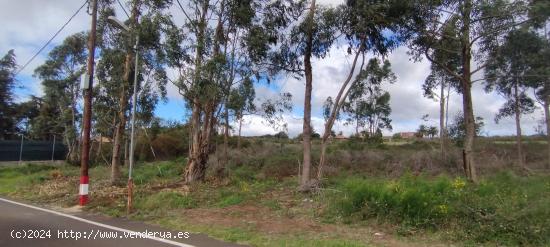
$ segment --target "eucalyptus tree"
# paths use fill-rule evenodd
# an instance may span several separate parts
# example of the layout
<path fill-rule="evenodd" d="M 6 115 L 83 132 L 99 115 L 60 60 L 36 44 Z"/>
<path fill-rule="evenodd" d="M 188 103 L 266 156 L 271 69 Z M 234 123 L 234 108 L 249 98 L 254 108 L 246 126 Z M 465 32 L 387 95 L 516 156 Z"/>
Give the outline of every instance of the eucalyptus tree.
<path fill-rule="evenodd" d="M 433 138 L 437 135 L 438 131 L 437 127 L 433 126 L 429 126 L 427 130 L 427 134 L 430 138 L 431 139 Z"/>
<path fill-rule="evenodd" d="M 448 123 L 448 111 L 451 89 L 460 90 L 460 82 L 454 77 L 448 73 L 435 63 L 432 63 L 430 68 L 431 72 L 423 83 L 422 87 L 424 96 L 431 99 L 439 100 L 439 106 L 440 110 L 439 119 L 439 126 L 440 148 L 441 156 L 442 160 L 446 160 L 448 137 L 448 131 L 447 127 Z M 433 58 L 438 61 L 438 62 L 456 70 L 458 70 L 460 63 L 460 57 L 455 53 L 442 52 L 442 50 L 458 50 L 459 44 L 454 27 L 457 20 L 456 18 L 450 18 L 442 27 L 443 36 L 439 38 L 438 42 L 442 49 L 434 51 Z"/>
<path fill-rule="evenodd" d="M 232 90 L 239 90 L 241 84 L 253 82 L 252 75 L 256 75 L 258 81 L 261 74 L 255 69 L 255 64 L 265 56 L 254 34 L 258 32 L 258 19 L 256 15 L 263 12 L 258 9 L 265 7 L 265 1 L 245 1 L 223 0 L 219 1 L 201 0 L 191 0 L 184 3 L 177 1 L 178 6 L 185 16 L 185 23 L 178 33 L 174 33 L 174 40 L 169 49 L 170 66 L 176 67 L 179 73 L 178 78 L 174 82 L 191 111 L 190 124 L 191 128 L 190 135 L 191 142 L 187 164 L 184 174 L 184 178 L 187 183 L 204 180 L 207 161 L 211 150 L 211 141 L 215 126 L 219 124 L 220 114 L 223 110 L 225 117 L 225 134 L 227 139 L 229 127 L 229 111 L 232 110 L 228 106 Z"/>
<path fill-rule="evenodd" d="M 54 116 L 50 116 L 54 126 L 62 126 L 63 133 L 48 133 L 63 135 L 64 141 L 68 148 L 67 160 L 72 163 L 78 162 L 78 153 L 77 149 L 79 138 L 79 126 L 80 113 L 78 103 L 81 94 L 80 83 L 80 77 L 85 72 L 85 68 L 87 55 L 87 34 L 83 33 L 78 33 L 70 36 L 65 39 L 62 44 L 56 47 L 49 53 L 48 58 L 43 65 L 39 66 L 35 71 L 35 75 L 41 79 L 44 92 L 43 98 L 46 103 L 58 109 L 60 115 Z"/>
<path fill-rule="evenodd" d="M 530 86 L 534 88 L 537 100 L 543 108 L 545 119 L 548 147 L 548 162 L 546 166 L 550 170 L 550 104 L 550 60 L 548 59 L 550 56 L 550 40 L 546 38 L 541 38 L 543 46 L 542 50 L 537 54 L 533 56 L 530 62 L 532 68 L 529 74 L 535 75 L 528 78 Z"/>
<path fill-rule="evenodd" d="M 243 82 L 236 88 L 232 89 L 230 93 L 229 98 L 225 107 L 229 110 L 233 111 L 235 118 L 238 123 L 238 135 L 237 148 L 240 148 L 241 144 L 241 134 L 242 122 L 245 115 L 254 113 L 256 111 L 256 107 L 254 104 L 255 94 L 253 82 L 250 78 L 245 78 Z M 228 131 L 228 125 L 226 120 L 226 131 Z M 228 115 L 225 116 L 228 118 Z"/>
<path fill-rule="evenodd" d="M 534 102 L 532 98 L 528 96 L 527 91 L 529 88 L 529 77 L 532 70 L 530 64 L 532 64 L 531 60 L 537 56 L 541 50 L 544 42 L 539 38 L 537 34 L 526 29 L 522 28 L 509 32 L 504 39 L 503 43 L 492 54 L 485 69 L 485 76 L 487 81 L 486 88 L 487 91 L 496 91 L 506 98 L 507 102 L 500 108 L 499 112 L 495 118 L 496 122 L 505 117 L 514 116 L 516 127 L 516 141 L 518 161 L 517 165 L 522 169 L 526 169 L 522 143 L 521 114 L 531 114 L 535 108 Z"/>
<path fill-rule="evenodd" d="M 29 128 L 24 130 L 23 126 L 19 126 L 17 129 L 18 132 L 30 136 L 31 138 L 35 138 L 38 136 L 47 136 L 49 139 L 48 133 L 42 134 L 39 129 L 37 125 L 38 120 L 42 109 L 43 103 L 42 98 L 31 95 L 29 99 L 26 101 L 15 104 L 15 117 L 16 121 L 19 125 L 28 124 Z"/>
<path fill-rule="evenodd" d="M 286 120 L 285 122 L 284 114 L 292 110 L 293 107 L 292 102 L 292 94 L 287 92 L 283 93 L 280 93 L 278 97 L 274 99 L 267 99 L 261 102 L 260 106 L 256 113 L 263 117 L 266 121 L 265 122 L 268 126 L 272 127 L 275 131 L 287 133 L 288 131 L 288 126 Z"/>
<path fill-rule="evenodd" d="M 13 91 L 15 87 L 15 71 L 17 66 L 14 51 L 10 50 L 6 55 L 0 59 L 0 139 L 9 139 L 13 137 L 16 131 L 16 123 L 13 117 L 14 113 L 14 102 Z"/>
<path fill-rule="evenodd" d="M 262 1 L 257 2 L 249 0 L 244 1 L 228 0 L 224 2 L 226 25 L 218 25 L 219 29 L 217 29 L 222 38 L 220 44 L 223 49 L 221 52 L 225 58 L 225 66 L 221 67 L 220 75 L 218 79 L 221 87 L 221 98 L 220 107 L 223 108 L 223 114 L 224 122 L 223 126 L 225 163 L 228 163 L 228 146 L 231 112 L 239 127 L 237 147 L 240 148 L 241 138 L 240 139 L 243 116 L 247 114 L 253 114 L 256 110 L 254 103 L 255 94 L 254 87 L 254 81 L 260 81 L 263 68 L 254 63 L 251 56 L 256 54 L 252 52 L 255 48 L 254 41 L 247 39 L 250 35 L 248 34 L 255 31 L 254 22 L 256 15 L 256 11 L 262 8 Z"/>
<path fill-rule="evenodd" d="M 473 80 L 472 76 L 482 71 L 487 65 L 488 54 L 495 49 L 496 45 L 503 35 L 516 26 L 528 21 L 519 17 L 523 16 L 526 9 L 523 1 L 488 0 L 465 0 L 459 1 L 449 0 L 431 2 L 431 11 L 421 17 L 426 21 L 415 28 L 418 34 L 410 46 L 417 59 L 423 56 L 460 82 L 459 91 L 462 95 L 464 120 L 465 124 L 465 137 L 463 151 L 465 173 L 470 180 L 476 182 L 478 181 L 474 159 L 473 150 L 475 135 L 475 120 L 473 112 L 473 105 L 471 91 L 473 83 L 478 80 Z M 459 66 L 446 64 L 435 57 L 439 53 L 448 56 L 457 56 L 460 62 Z M 456 47 L 449 47 L 442 38 L 453 40 L 457 42 Z"/>
<path fill-rule="evenodd" d="M 550 1 L 546 0 L 530 0 L 529 16 L 532 20 L 532 28 L 539 33 L 539 37 L 543 40 L 543 47 L 541 51 L 538 55 L 531 58 L 530 63 L 532 67 L 530 74 L 534 75 L 529 77 L 529 84 L 535 89 L 535 93 L 537 100 L 542 106 L 544 110 L 545 117 L 548 148 L 547 152 L 548 154 L 547 169 L 550 169 L 550 60 L 547 58 L 550 57 L 550 31 L 548 27 L 550 20 Z"/>
<path fill-rule="evenodd" d="M 261 22 L 255 25 L 248 39 L 253 46 L 253 60 L 267 66 L 272 74 L 284 72 L 298 79 L 305 77 L 305 82 L 303 126 L 303 152 L 302 173 L 300 177 L 300 190 L 307 190 L 310 184 L 311 162 L 311 97 L 313 86 L 313 68 L 311 62 L 312 58 L 324 58 L 327 54 L 335 39 L 336 26 L 326 20 L 337 20 L 333 10 L 317 5 L 315 0 L 308 1 L 304 0 L 295 1 L 289 0 L 267 1 L 263 12 L 259 14 Z M 332 18 L 323 18 L 327 15 L 332 15 Z"/>
<path fill-rule="evenodd" d="M 336 36 L 342 35 L 346 40 L 348 47 L 348 53 L 354 57 L 350 70 L 336 97 L 329 117 L 325 124 L 322 140 L 321 153 L 317 177 L 320 181 L 325 163 L 326 145 L 336 118 L 351 90 L 350 89 L 364 81 L 369 82 L 373 86 L 384 80 L 391 80 L 392 76 L 389 63 L 381 67 L 372 59 L 364 70 L 366 52 L 384 56 L 412 36 L 412 27 L 419 25 L 425 6 L 421 3 L 402 1 L 349 1 L 338 8 L 336 16 L 341 16 L 336 21 Z M 374 121 L 379 115 L 370 120 L 374 130 Z M 331 18 L 328 14 L 324 19 Z M 324 23 L 333 23 L 331 20 Z M 386 99 L 389 101 L 389 94 Z"/>
<path fill-rule="evenodd" d="M 417 130 L 416 129 L 415 136 L 419 138 L 424 138 L 422 137 L 427 136 L 428 132 L 428 128 L 430 128 L 424 124 L 421 124 Z"/>
<path fill-rule="evenodd" d="M 464 116 L 462 112 L 458 112 L 453 118 L 448 127 L 449 135 L 450 138 L 453 139 L 458 146 L 464 146 L 464 141 L 466 137 L 466 127 L 464 119 Z M 475 133 L 476 137 L 481 135 L 485 124 L 483 118 L 479 116 L 476 116 Z"/>
<path fill-rule="evenodd" d="M 348 116 L 346 123 L 351 124 L 355 124 L 355 132 L 358 137 L 361 129 L 365 128 L 366 132 L 369 137 L 374 136 L 380 130 L 387 129 L 392 130 L 390 115 L 391 114 L 390 99 L 390 94 L 382 88 L 384 82 L 393 83 L 396 79 L 395 75 L 391 72 L 390 64 L 387 60 L 381 65 L 379 59 L 373 58 L 369 62 L 362 75 L 357 76 L 356 80 L 349 89 L 348 97 L 344 103 L 342 109 Z"/>
<path fill-rule="evenodd" d="M 101 40 L 100 45 L 102 58 L 98 64 L 98 99 L 104 100 L 98 104 L 98 108 L 105 118 L 100 119 L 96 121 L 109 122 L 114 122 L 113 139 L 113 147 L 111 163 L 111 184 L 119 183 L 121 160 L 121 146 L 127 123 L 127 113 L 130 107 L 129 100 L 132 96 L 134 83 L 138 83 L 138 93 L 139 115 L 140 121 L 151 119 L 154 108 L 159 99 L 166 95 L 166 84 L 168 80 L 165 71 L 167 60 L 166 48 L 171 39 L 164 37 L 169 37 L 175 28 L 167 11 L 171 4 L 171 0 L 133 0 L 128 3 L 131 10 L 126 23 L 130 31 L 121 30 L 110 25 L 107 21 L 107 17 L 115 14 L 112 8 L 106 7 L 101 11 L 100 24 Z M 135 48 L 139 50 L 140 60 L 139 67 L 134 69 Z M 134 82 L 134 71 L 139 70 L 138 82 Z M 112 112 L 107 110 L 109 105 L 113 108 Z M 134 47 L 138 38 L 138 46 Z"/>
<path fill-rule="evenodd" d="M 171 50 L 174 54 L 171 58 L 172 65 L 178 68 L 180 74 L 175 83 L 191 111 L 190 126 L 191 124 L 189 156 L 183 177 L 187 183 L 204 180 L 206 165 L 210 149 L 210 141 L 214 126 L 214 119 L 220 88 L 212 79 L 219 76 L 219 66 L 224 66 L 224 57 L 220 55 L 221 48 L 222 34 L 216 31 L 222 30 L 224 21 L 221 15 L 226 13 L 220 8 L 225 6 L 225 1 L 219 3 L 219 5 L 208 0 L 191 0 L 184 6 L 178 1 L 179 6 L 186 18 L 182 31 L 174 37 L 179 39 L 179 43 L 174 43 Z M 210 21 L 212 16 L 218 16 L 218 22 Z M 194 59 L 187 55 L 186 52 L 195 53 Z M 219 15 L 215 15 L 214 11 L 218 11 Z M 180 46 L 186 41 L 184 48 Z M 219 27 L 211 27 L 215 24 Z"/>

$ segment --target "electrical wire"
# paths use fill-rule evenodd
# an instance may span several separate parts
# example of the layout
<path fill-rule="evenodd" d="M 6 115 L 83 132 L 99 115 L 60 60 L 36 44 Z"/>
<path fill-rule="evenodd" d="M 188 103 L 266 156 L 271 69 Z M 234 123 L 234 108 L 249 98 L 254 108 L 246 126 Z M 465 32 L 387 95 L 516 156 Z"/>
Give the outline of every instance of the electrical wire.
<path fill-rule="evenodd" d="M 49 45 L 53 40 L 73 19 L 84 7 L 88 2 L 88 0 L 85 0 L 83 4 L 80 7 L 68 20 L 42 47 L 19 69 L 15 74 L 14 76 L 16 76 L 22 71 Z"/>
<path fill-rule="evenodd" d="M 119 5 L 122 9 L 128 18 L 130 18 L 130 16 L 126 10 L 124 6 L 120 1 L 121 0 L 117 0 L 117 1 Z"/>

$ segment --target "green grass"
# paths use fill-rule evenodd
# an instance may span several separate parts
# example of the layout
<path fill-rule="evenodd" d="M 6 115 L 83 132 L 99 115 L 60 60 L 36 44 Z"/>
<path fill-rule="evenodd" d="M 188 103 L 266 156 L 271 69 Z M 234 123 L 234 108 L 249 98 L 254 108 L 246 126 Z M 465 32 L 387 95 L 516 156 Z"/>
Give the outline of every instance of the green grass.
<path fill-rule="evenodd" d="M 157 182 L 177 179 L 181 177 L 183 170 L 182 166 L 183 162 L 173 161 L 160 161 L 162 162 L 144 163 L 137 163 L 133 172 L 133 180 L 136 185 L 145 184 L 153 182 Z M 123 177 L 127 177 L 128 175 L 127 170 L 124 170 Z"/>
<path fill-rule="evenodd" d="M 163 210 L 167 209 L 188 208 L 192 208 L 196 206 L 194 199 L 189 196 L 181 194 L 177 192 L 164 191 L 153 195 L 143 196 L 139 197 L 136 201 L 135 206 L 137 209 L 148 210 Z"/>
<path fill-rule="evenodd" d="M 50 165 L 21 164 L 23 165 L 12 165 L 4 167 L 0 167 L 0 194 L 9 194 L 13 193 L 17 191 L 24 191 L 23 187 L 24 188 L 33 184 L 39 183 L 48 179 L 50 176 L 49 172 L 57 167 Z"/>
<path fill-rule="evenodd" d="M 330 247 L 348 247 L 365 246 L 366 243 L 338 238 L 329 238 L 331 239 L 321 238 L 321 239 L 309 236 L 305 236 L 298 233 L 294 235 L 285 235 L 267 234 L 259 232 L 254 229 L 237 228 L 233 227 L 231 228 L 216 226 L 199 226 L 187 223 L 184 219 L 175 217 L 158 219 L 153 222 L 171 229 L 176 229 L 182 231 L 187 231 L 205 233 L 215 238 L 231 242 L 236 242 L 253 246 L 266 247 L 270 246 L 293 247 L 309 246 Z"/>
<path fill-rule="evenodd" d="M 316 207 L 300 211 L 286 207 L 290 199 L 298 204 L 311 195 L 293 194 L 283 203 L 276 197 L 266 197 L 265 193 L 276 195 L 278 191 L 293 191 L 297 187 L 296 178 L 278 179 L 261 177 L 261 167 L 239 166 L 230 168 L 228 182 L 222 185 L 202 184 L 193 185 L 188 192 L 177 188 L 153 189 L 151 186 L 168 185 L 181 180 L 182 161 L 139 164 L 135 168 L 136 195 L 134 202 L 135 212 L 131 218 L 157 223 L 168 228 L 202 232 L 223 240 L 259 246 L 364 246 L 365 242 L 356 242 L 338 234 L 323 235 L 301 234 L 269 234 L 248 226 L 232 228 L 221 226 L 196 225 L 185 221 L 185 209 L 199 208 L 217 210 L 237 205 L 248 205 L 256 203 L 273 211 L 274 215 L 285 217 L 285 213 L 318 219 L 330 224 L 348 224 L 359 226 L 380 223 L 407 237 L 424 236 L 437 236 L 453 242 L 470 245 L 498 245 L 513 246 L 520 245 L 541 246 L 550 245 L 550 176 L 538 176 L 521 177 L 505 172 L 483 178 L 478 185 L 467 182 L 464 178 L 441 176 L 435 177 L 407 175 L 394 179 L 375 177 L 361 177 L 357 175 L 330 177 L 322 193 L 313 197 Z M 47 200 L 29 192 L 52 178 L 54 173 L 60 173 L 73 179 L 79 176 L 78 166 L 28 165 L 0 167 L 0 194 L 35 200 Z M 117 217 L 126 215 L 124 193 L 114 197 L 94 198 L 88 209 Z M 90 169 L 90 175 L 96 183 L 108 181 L 110 168 L 103 166 L 97 166 Z"/>
<path fill-rule="evenodd" d="M 509 173 L 501 173 L 484 179 L 477 185 L 468 183 L 462 178 L 450 178 L 442 176 L 435 179 L 407 175 L 395 180 L 364 178 L 345 178 L 335 182 L 337 190 L 329 195 L 330 210 L 325 214 L 327 221 L 341 220 L 347 223 L 358 222 L 374 219 L 399 225 L 399 231 L 405 234 L 418 230 L 450 232 L 448 237 L 455 240 L 464 240 L 474 243 L 494 243 L 506 245 L 550 245 L 550 183 L 550 178 L 541 176 L 519 177 Z"/>

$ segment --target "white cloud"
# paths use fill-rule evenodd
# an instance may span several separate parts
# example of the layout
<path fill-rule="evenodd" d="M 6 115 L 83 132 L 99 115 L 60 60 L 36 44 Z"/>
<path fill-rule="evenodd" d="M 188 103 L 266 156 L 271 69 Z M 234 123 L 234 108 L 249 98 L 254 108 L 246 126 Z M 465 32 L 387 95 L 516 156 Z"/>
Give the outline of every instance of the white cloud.
<path fill-rule="evenodd" d="M 388 58 L 398 79 L 395 83 L 385 87 L 391 94 L 392 119 L 393 133 L 405 131 L 415 131 L 420 124 L 424 123 L 420 118 L 428 113 L 430 117 L 426 124 L 438 126 L 439 116 L 439 103 L 424 97 L 421 86 L 430 71 L 430 65 L 428 61 L 414 62 L 409 59 L 406 47 L 401 47 L 392 53 Z M 312 110 L 313 114 L 312 123 L 316 132 L 322 132 L 324 128 L 324 121 L 321 114 L 323 101 L 329 96 L 335 97 L 350 68 L 350 57 L 346 56 L 344 50 L 334 48 L 326 58 L 321 60 L 317 59 L 313 60 L 313 75 Z M 478 82 L 474 86 L 472 92 L 475 115 L 483 117 L 485 122 L 484 133 L 492 135 L 513 135 L 515 131 L 515 123 L 512 118 L 502 120 L 498 125 L 494 121 L 494 117 L 505 100 L 497 94 L 484 92 L 482 83 Z M 304 80 L 297 80 L 289 76 L 283 76 L 275 82 L 282 90 L 293 94 L 293 103 L 295 108 L 302 109 L 304 96 Z M 525 134 L 534 134 L 534 128 L 542 117 L 542 112 L 539 108 L 535 113 L 522 117 L 522 129 Z M 284 117 L 288 122 L 290 135 L 294 136 L 302 132 L 302 115 L 288 115 Z M 243 127 L 243 133 L 276 133 L 267 126 L 263 125 L 257 118 L 252 124 Z M 462 108 L 462 95 L 454 93 L 451 97 L 449 108 L 449 122 Z M 347 135 L 353 133 L 354 128 L 337 121 L 333 129 L 335 132 L 342 131 Z M 263 86 L 258 86 L 256 95 L 260 98 L 273 97 L 274 93 Z M 388 135 L 392 133 L 385 130 L 384 134 Z"/>
<path fill-rule="evenodd" d="M 0 56 L 15 48 L 18 63 L 23 64 L 56 32 L 83 2 L 74 0 L 45 1 L 41 0 L 23 0 L 17 1 L 1 0 L 0 16 L 2 16 L 2 26 L 0 30 Z M 395 84 L 385 87 L 392 95 L 391 103 L 394 132 L 415 130 L 421 122 L 420 117 L 425 114 L 430 114 L 430 124 L 437 125 L 438 113 L 438 103 L 422 96 L 421 85 L 429 71 L 429 64 L 426 60 L 415 64 L 409 59 L 406 48 L 402 47 L 393 52 L 389 57 L 398 80 Z M 314 77 L 312 98 L 314 128 L 320 133 L 323 128 L 323 120 L 321 115 L 322 105 L 328 96 L 335 96 L 341 84 L 349 71 L 351 59 L 342 48 L 334 48 L 326 58 L 313 60 Z M 479 83 L 473 87 L 474 114 L 484 117 L 486 125 L 485 130 L 490 134 L 509 135 L 515 133 L 514 119 L 504 119 L 497 125 L 493 120 L 504 100 L 494 93 L 486 94 Z M 38 79 L 32 77 L 34 69 L 44 61 L 49 50 L 71 34 L 89 29 L 90 17 L 84 8 L 43 53 L 38 56 L 18 77 L 21 85 L 26 87 L 31 94 L 41 95 L 42 91 Z M 293 94 L 294 113 L 285 115 L 292 136 L 301 132 L 302 128 L 301 110 L 303 106 L 304 80 L 297 80 L 289 76 L 281 76 L 275 83 L 277 88 Z M 250 116 L 243 128 L 244 135 L 253 135 L 261 133 L 275 133 L 270 127 L 264 125 L 259 117 Z M 522 117 L 524 134 L 534 134 L 534 129 L 543 112 L 539 109 L 535 113 Z M 279 93 L 274 91 L 272 86 L 258 85 L 256 89 L 257 98 L 275 98 Z M 453 94 L 450 101 L 451 117 L 462 108 L 461 95 Z M 181 102 L 182 98 L 175 87 L 169 83 L 168 90 L 169 99 Z M 176 5 L 170 10 L 178 24 L 183 23 L 183 17 Z M 352 127 L 337 123 L 333 130 L 341 130 L 348 134 L 354 131 Z M 332 5 L 343 3 L 343 0 L 318 0 L 319 4 Z M 25 95 L 19 95 L 20 100 L 25 98 Z"/>

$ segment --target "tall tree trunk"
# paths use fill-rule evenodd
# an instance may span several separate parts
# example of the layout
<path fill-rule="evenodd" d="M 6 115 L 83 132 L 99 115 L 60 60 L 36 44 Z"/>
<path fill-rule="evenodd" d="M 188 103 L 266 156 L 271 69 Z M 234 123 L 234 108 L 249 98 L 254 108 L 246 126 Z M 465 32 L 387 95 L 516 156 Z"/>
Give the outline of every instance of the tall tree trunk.
<path fill-rule="evenodd" d="M 67 134 L 65 134 L 65 143 L 67 143 L 67 154 L 65 158 L 65 159 L 67 162 L 72 164 L 71 161 L 72 161 L 71 156 L 72 158 L 74 151 L 74 143 L 70 142 L 70 140 Z"/>
<path fill-rule="evenodd" d="M 201 115 L 204 116 L 204 126 L 207 125 L 206 120 L 210 117 L 206 112 L 202 115 L 201 103 L 197 95 L 195 95 L 192 102 L 191 130 L 192 140 L 190 153 L 184 173 L 184 178 L 186 183 L 190 183 L 204 180 L 205 170 L 205 164 L 203 154 L 203 142 L 207 141 L 202 139 L 201 130 L 205 133 L 206 127 L 201 129 Z M 195 61 L 195 72 L 193 82 L 198 88 L 201 81 L 201 73 L 203 57 L 203 54 L 206 42 L 206 28 L 207 24 L 206 19 L 209 6 L 209 0 L 207 0 L 202 2 L 201 17 L 197 24 L 198 28 L 197 34 L 197 45 Z"/>
<path fill-rule="evenodd" d="M 439 133 L 440 141 L 441 157 L 442 161 L 446 162 L 446 149 L 445 144 L 446 140 L 446 136 L 445 115 L 445 101 L 446 103 L 445 96 L 445 82 L 443 78 L 440 83 L 440 89 L 441 87 L 440 94 L 440 135 Z"/>
<path fill-rule="evenodd" d="M 197 101 L 193 104 L 191 120 L 192 128 L 192 143 L 190 152 L 190 156 L 188 159 L 187 166 L 184 173 L 185 182 L 189 183 L 202 180 L 204 176 L 202 172 L 203 168 L 201 166 L 201 151 L 200 153 L 201 145 L 201 138 L 200 123 L 201 125 L 200 116 L 200 107 Z"/>
<path fill-rule="evenodd" d="M 124 142 L 124 163 L 123 161 L 124 166 L 128 167 L 129 163 L 129 141 L 128 137 L 129 137 L 128 133 L 124 133 L 127 134 L 123 136 Z"/>
<path fill-rule="evenodd" d="M 237 142 L 237 149 L 240 149 L 241 147 L 241 138 L 242 122 L 243 120 L 242 115 L 239 119 L 238 137 Z"/>
<path fill-rule="evenodd" d="M 193 128 L 193 136 L 192 155 L 188 161 L 188 164 L 184 174 L 186 183 L 191 183 L 199 181 L 204 181 L 206 173 L 206 167 L 210 150 L 210 139 L 215 121 L 214 116 L 214 102 L 205 107 L 203 123 L 201 130 L 200 111 L 200 106 L 196 103 L 193 109 L 192 122 L 198 128 Z"/>
<path fill-rule="evenodd" d="M 472 83 L 471 80 L 471 60 L 472 56 L 471 52 L 470 35 L 471 16 L 472 8 L 472 0 L 465 0 L 463 6 L 463 11 L 462 44 L 462 77 L 463 77 L 461 81 L 463 94 L 463 108 L 466 134 L 464 142 L 463 156 L 464 168 L 467 176 L 472 182 L 477 183 L 478 180 L 474 161 L 473 152 L 474 139 L 476 134 L 475 127 L 475 120 L 473 112 L 473 106 L 471 92 Z"/>
<path fill-rule="evenodd" d="M 523 158 L 522 141 L 521 120 L 521 113 L 520 104 L 519 100 L 520 100 L 518 83 L 517 80 L 514 86 L 515 109 L 515 113 L 516 135 L 516 141 L 518 160 L 518 165 L 521 169 L 525 169 L 525 163 Z"/>
<path fill-rule="evenodd" d="M 99 136 L 98 148 L 96 152 L 96 158 L 98 161 L 100 156 L 101 156 L 102 151 L 103 137 L 101 133 Z"/>
<path fill-rule="evenodd" d="M 306 78 L 305 86 L 304 109 L 303 132 L 302 136 L 303 138 L 303 167 L 301 177 L 299 190 L 304 191 L 309 191 L 311 163 L 311 105 L 312 83 L 312 70 L 311 61 L 313 41 L 313 25 L 316 4 L 316 0 L 312 0 L 308 16 L 308 20 L 306 38 L 306 44 L 304 58 L 305 80 Z"/>
<path fill-rule="evenodd" d="M 229 111 L 227 107 L 227 101 L 225 107 L 225 111 L 224 136 L 224 162 L 226 165 L 229 159 L 228 156 L 228 148 L 229 130 Z"/>
<path fill-rule="evenodd" d="M 132 63 L 134 55 L 134 51 L 130 48 L 125 56 L 124 71 L 124 81 L 122 84 L 119 97 L 118 120 L 115 127 L 115 131 L 113 139 L 113 147 L 111 165 L 111 177 L 110 182 L 114 185 L 118 184 L 121 175 L 120 171 L 121 161 L 120 152 L 127 119 L 126 115 L 126 111 L 128 104 L 127 91 L 132 82 L 132 78 L 131 74 L 132 70 Z M 134 0 L 133 3 L 131 15 L 131 23 L 130 28 L 134 29 L 137 28 L 139 16 L 139 9 L 141 4 L 141 0 Z"/>
<path fill-rule="evenodd" d="M 80 162 L 79 155 L 77 150 L 78 140 L 82 137 L 80 136 L 75 136 L 77 135 L 76 126 L 76 101 L 74 96 L 71 103 L 71 126 L 66 126 L 66 128 L 69 128 L 71 132 L 70 134 L 71 138 L 70 142 L 71 150 L 69 159 L 71 164 L 77 164 Z M 74 95 L 73 96 L 77 94 L 76 90 L 74 90 L 74 85 L 72 86 L 71 95 Z"/>
<path fill-rule="evenodd" d="M 356 103 L 355 116 L 356 125 L 355 126 L 355 131 L 356 137 L 359 137 L 359 114 L 356 112 L 358 112 L 358 108 L 357 104 L 359 103 Z"/>
<path fill-rule="evenodd" d="M 118 184 L 121 176 L 120 168 L 121 166 L 121 158 L 120 156 L 121 152 L 122 138 L 124 131 L 126 123 L 126 116 L 124 111 L 119 111 L 118 116 L 119 114 L 119 119 L 116 124 L 113 143 L 113 147 L 111 163 L 111 176 L 110 181 L 112 185 Z M 126 97 L 121 95 L 119 101 L 120 107 L 126 107 L 127 103 Z"/>
<path fill-rule="evenodd" d="M 546 168 L 549 169 L 550 169 L 550 95 L 549 95 L 545 97 L 544 104 L 544 111 L 546 123 L 546 129 L 547 145 L 548 149 L 547 152 L 548 156 L 548 160 L 546 164 Z"/>
<path fill-rule="evenodd" d="M 355 69 L 359 56 L 362 52 L 362 46 L 356 54 L 349 73 L 348 76 L 341 87 L 335 100 L 330 115 L 325 124 L 325 127 L 323 135 L 321 139 L 321 153 L 318 170 L 317 177 L 318 180 L 321 181 L 326 160 L 325 158 L 327 142 L 329 138 L 333 125 L 336 119 L 338 113 L 349 93 L 350 89 L 353 85 L 346 90 L 353 76 Z M 358 71 L 361 71 L 363 67 L 364 63 L 364 58 L 363 63 Z"/>

